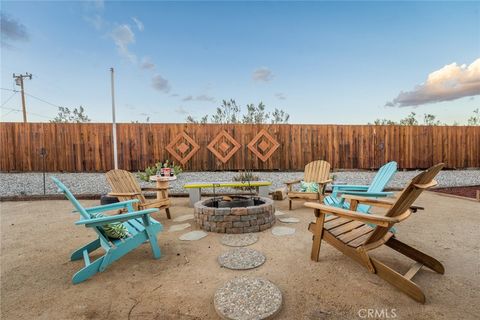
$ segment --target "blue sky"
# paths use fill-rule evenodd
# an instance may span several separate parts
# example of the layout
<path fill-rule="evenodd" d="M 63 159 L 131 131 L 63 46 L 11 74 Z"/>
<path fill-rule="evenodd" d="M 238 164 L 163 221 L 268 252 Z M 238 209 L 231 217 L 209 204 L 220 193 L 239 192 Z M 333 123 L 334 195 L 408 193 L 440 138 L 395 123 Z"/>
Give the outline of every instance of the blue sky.
<path fill-rule="evenodd" d="M 117 119 L 122 122 L 144 121 L 148 115 L 151 122 L 182 122 L 188 113 L 196 117 L 213 112 L 223 99 L 234 98 L 241 105 L 263 101 L 269 109 L 282 108 L 291 115 L 291 123 L 326 123 L 364 124 L 377 118 L 399 119 L 411 112 L 436 114 L 442 122 L 465 121 L 480 104 L 480 2 L 165 2 L 10 2 L 2 1 L 2 23 L 1 88 L 14 89 L 12 73 L 31 72 L 34 79 L 25 81 L 26 93 L 56 105 L 74 107 L 83 105 L 93 121 L 106 122 L 111 120 L 110 83 L 109 67 L 116 69 Z M 27 95 L 28 121 L 46 121 L 56 115 L 56 107 Z M 13 110 L 21 107 L 20 96 L 7 90 L 1 90 L 2 121 L 21 121 L 21 113 Z"/>

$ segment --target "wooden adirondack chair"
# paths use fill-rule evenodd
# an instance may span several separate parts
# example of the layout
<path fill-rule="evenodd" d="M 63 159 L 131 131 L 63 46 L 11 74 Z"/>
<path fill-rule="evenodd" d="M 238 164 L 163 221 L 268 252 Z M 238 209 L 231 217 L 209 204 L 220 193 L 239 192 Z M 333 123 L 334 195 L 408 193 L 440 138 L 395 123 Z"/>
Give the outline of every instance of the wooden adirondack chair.
<path fill-rule="evenodd" d="M 170 201 L 168 198 L 168 188 L 162 188 L 153 187 L 145 188 L 141 188 L 133 174 L 125 170 L 115 169 L 106 173 L 106 177 L 113 191 L 107 195 L 118 197 L 119 201 L 124 201 L 133 199 L 137 199 L 138 201 L 135 205 L 136 210 L 141 210 L 151 208 L 165 209 L 168 219 L 171 218 L 169 209 Z M 146 200 L 143 191 L 157 191 L 157 198 L 153 200 Z"/>
<path fill-rule="evenodd" d="M 424 190 L 436 185 L 435 177 L 445 164 L 441 163 L 436 165 L 416 176 L 395 201 L 389 201 L 382 199 L 374 199 L 353 195 L 342 195 L 350 201 L 350 210 L 335 207 L 317 203 L 309 202 L 305 203 L 306 207 L 313 208 L 317 221 L 310 223 L 308 228 L 313 234 L 313 243 L 311 253 L 311 260 L 318 261 L 320 252 L 321 240 L 324 240 L 365 267 L 372 273 L 376 274 L 417 301 L 423 303 L 425 302 L 425 296 L 419 287 L 411 280 L 423 265 L 441 274 L 444 274 L 444 267 L 439 261 L 399 241 L 390 230 L 393 225 L 407 219 L 416 209 L 412 204 Z M 410 269 L 403 275 L 397 272 L 369 255 L 370 251 L 382 246 L 383 244 L 416 261 Z M 354 210 L 359 203 L 387 208 L 385 216 L 374 214 L 359 213 Z"/>
<path fill-rule="evenodd" d="M 287 196 L 289 200 L 289 210 L 292 210 L 292 200 L 316 200 L 321 201 L 325 192 L 325 188 L 328 183 L 332 181 L 329 176 L 331 164 L 326 161 L 322 160 L 318 160 L 308 163 L 305 167 L 305 169 L 303 181 L 308 182 L 314 182 L 319 184 L 319 188 L 318 192 L 299 192 L 293 190 L 293 185 L 300 183 L 303 180 L 301 179 L 285 182 L 287 186 Z"/>
<path fill-rule="evenodd" d="M 325 197 L 323 202 L 328 205 L 334 206 L 346 209 L 349 209 L 349 203 L 345 201 L 346 200 L 338 195 L 342 194 L 357 195 L 367 197 L 373 197 L 377 198 L 382 197 L 392 196 L 394 192 L 385 192 L 383 191 L 385 187 L 392 178 L 397 170 L 397 164 L 395 161 L 391 161 L 380 168 L 369 186 L 365 185 L 333 185 L 331 195 Z M 371 206 L 362 204 L 359 204 L 356 211 L 367 213 L 369 212 Z"/>
<path fill-rule="evenodd" d="M 161 252 L 157 242 L 156 234 L 164 228 L 161 224 L 149 216 L 152 213 L 158 212 L 158 209 L 147 209 L 140 211 L 134 211 L 133 205 L 139 201 L 137 199 L 100 206 L 88 208 L 84 208 L 73 195 L 65 185 L 53 176 L 52 179 L 62 193 L 68 198 L 82 218 L 74 224 L 90 228 L 97 234 L 98 238 L 73 252 L 71 256 L 71 261 L 83 259 L 85 266 L 76 273 L 72 279 L 72 283 L 77 284 L 86 280 L 99 272 L 103 272 L 108 266 L 129 252 L 138 247 L 146 241 L 150 242 L 151 248 L 155 259 L 161 258 Z M 122 222 L 127 228 L 130 234 L 129 238 L 121 239 L 111 239 L 106 236 L 101 226 L 113 222 Z M 127 213 L 112 216 L 108 216 L 97 218 L 91 218 L 91 214 L 118 209 L 128 209 Z M 99 248 L 105 249 L 105 254 L 93 261 L 90 260 L 89 254 Z"/>

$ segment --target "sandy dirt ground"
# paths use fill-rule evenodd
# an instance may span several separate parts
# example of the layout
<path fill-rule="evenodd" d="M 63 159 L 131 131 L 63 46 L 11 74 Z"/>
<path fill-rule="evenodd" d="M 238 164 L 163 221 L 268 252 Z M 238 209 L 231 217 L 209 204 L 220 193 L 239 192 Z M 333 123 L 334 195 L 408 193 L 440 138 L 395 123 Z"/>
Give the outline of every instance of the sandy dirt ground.
<path fill-rule="evenodd" d="M 427 207 L 397 227 L 399 239 L 435 257 L 447 268 L 444 276 L 424 268 L 413 278 L 426 293 L 427 301 L 425 306 L 416 302 L 325 243 L 321 249 L 321 262 L 310 261 L 311 234 L 306 229 L 313 216 L 313 211 L 303 208 L 299 202 L 291 215 L 300 218 L 300 223 L 288 225 L 296 228 L 295 235 L 278 238 L 272 235 L 270 230 L 259 233 L 261 239 L 251 247 L 262 251 L 267 257 L 266 263 L 258 268 L 246 271 L 236 271 L 220 268 L 216 257 L 229 248 L 220 244 L 220 234 L 211 233 L 205 238 L 195 242 L 184 242 L 177 239 L 184 231 L 172 233 L 165 231 L 158 236 L 163 255 L 160 260 L 153 260 L 148 243 L 143 245 L 112 265 L 105 271 L 78 285 L 72 285 L 71 276 L 84 265 L 82 261 L 69 262 L 70 252 L 95 238 L 93 231 L 74 225 L 79 215 L 70 213 L 72 206 L 66 201 L 1 202 L 1 319 L 218 319 L 213 306 L 213 297 L 216 289 L 227 280 L 239 275 L 262 276 L 276 284 L 283 293 L 283 306 L 276 319 L 367 319 L 365 309 L 384 310 L 382 319 L 478 319 L 480 315 L 480 203 L 425 192 L 415 204 Z M 379 248 L 372 255 L 403 272 L 408 269 L 412 261 L 387 248 Z M 173 217 L 193 212 L 187 207 L 188 199 L 176 198 L 172 210 Z M 174 222 L 167 220 L 163 212 L 154 215 L 167 229 Z M 276 203 L 277 209 L 289 213 L 286 201 Z M 97 205 L 98 201 L 82 201 L 85 206 Z"/>

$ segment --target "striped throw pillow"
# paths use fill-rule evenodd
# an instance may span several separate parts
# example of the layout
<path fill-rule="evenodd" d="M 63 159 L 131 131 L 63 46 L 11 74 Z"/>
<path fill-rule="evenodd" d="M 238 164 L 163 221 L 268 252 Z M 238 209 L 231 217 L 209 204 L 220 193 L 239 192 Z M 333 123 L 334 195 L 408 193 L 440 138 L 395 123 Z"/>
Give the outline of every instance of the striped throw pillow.
<path fill-rule="evenodd" d="M 112 223 L 108 223 L 104 225 L 101 227 L 105 233 L 106 236 L 113 239 L 121 239 L 126 238 L 130 236 L 128 230 L 124 224 L 120 222 L 114 222 Z M 101 213 L 95 213 L 90 215 L 93 218 L 100 218 L 105 216 Z"/>
<path fill-rule="evenodd" d="M 319 184 L 314 182 L 309 182 L 301 181 L 300 184 L 300 191 L 303 192 L 313 192 L 317 193 L 319 190 Z"/>

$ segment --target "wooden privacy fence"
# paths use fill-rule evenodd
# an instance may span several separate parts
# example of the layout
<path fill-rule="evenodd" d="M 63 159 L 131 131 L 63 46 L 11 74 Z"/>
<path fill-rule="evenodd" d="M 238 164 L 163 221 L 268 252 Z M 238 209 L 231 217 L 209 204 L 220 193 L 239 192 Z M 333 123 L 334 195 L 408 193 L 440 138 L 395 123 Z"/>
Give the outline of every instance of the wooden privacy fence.
<path fill-rule="evenodd" d="M 305 164 L 313 160 L 322 159 L 329 161 L 334 169 L 376 169 L 389 160 L 396 160 L 401 168 L 411 169 L 426 168 L 438 162 L 445 162 L 448 168 L 459 168 L 480 167 L 480 127 L 454 126 L 386 126 L 352 125 L 224 125 L 210 124 L 206 125 L 192 124 L 117 124 L 118 167 L 132 171 L 142 170 L 160 160 L 170 159 L 182 164 L 184 170 L 194 171 L 235 170 L 303 170 Z M 113 169 L 112 124 L 104 124 L 0 123 L 0 171 L 7 172 L 43 171 L 41 149 L 46 150 L 45 165 L 47 171 L 84 172 L 101 172 Z"/>

